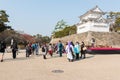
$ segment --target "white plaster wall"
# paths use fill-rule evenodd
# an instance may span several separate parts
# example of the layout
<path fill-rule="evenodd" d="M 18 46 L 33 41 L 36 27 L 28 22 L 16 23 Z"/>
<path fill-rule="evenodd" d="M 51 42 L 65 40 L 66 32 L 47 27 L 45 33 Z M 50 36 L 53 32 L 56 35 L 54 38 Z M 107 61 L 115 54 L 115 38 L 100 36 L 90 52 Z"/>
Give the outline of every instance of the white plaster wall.
<path fill-rule="evenodd" d="M 100 23 L 102 24 L 98 23 L 94 23 L 88 22 L 87 23 L 77 26 L 77 34 L 82 33 L 89 31 L 100 32 L 109 32 L 109 25 L 105 23 Z M 95 27 L 95 25 L 99 25 L 99 27 Z M 105 27 L 100 27 L 103 26 Z M 82 28 L 83 27 L 85 28 Z"/>
<path fill-rule="evenodd" d="M 92 23 L 92 26 L 90 27 L 90 31 L 99 32 L 109 32 L 109 25 L 105 23 L 100 23 L 102 24 L 98 23 L 100 24 L 96 23 Z M 96 25 L 99 25 L 97 28 Z"/>
<path fill-rule="evenodd" d="M 77 33 L 83 33 L 89 31 L 91 26 L 90 27 L 89 21 L 88 23 L 82 24 L 78 26 L 77 27 Z M 84 27 L 84 28 L 83 29 L 83 27 Z"/>

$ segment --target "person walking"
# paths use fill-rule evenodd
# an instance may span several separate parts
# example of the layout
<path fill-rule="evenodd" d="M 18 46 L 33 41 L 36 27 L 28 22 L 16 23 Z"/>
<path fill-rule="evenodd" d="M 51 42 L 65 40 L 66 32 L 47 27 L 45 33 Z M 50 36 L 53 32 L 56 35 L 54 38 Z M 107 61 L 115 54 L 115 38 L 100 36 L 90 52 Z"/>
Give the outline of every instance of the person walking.
<path fill-rule="evenodd" d="M 82 56 L 85 60 L 86 56 L 86 48 L 84 42 L 82 42 L 81 47 L 81 57 L 79 58 L 82 58 Z"/>
<path fill-rule="evenodd" d="M 52 58 L 53 55 L 53 47 L 51 43 L 50 43 L 48 47 L 48 52 Z"/>
<path fill-rule="evenodd" d="M 79 42 L 76 42 L 75 46 L 74 47 L 74 52 L 76 56 L 76 60 L 80 59 L 79 58 L 80 51 L 80 47 Z"/>
<path fill-rule="evenodd" d="M 14 41 L 12 47 L 12 51 L 13 59 L 16 59 L 16 53 L 18 50 L 18 46 L 16 41 Z"/>
<path fill-rule="evenodd" d="M 3 41 L 1 42 L 0 43 L 0 53 L 2 53 L 1 58 L 1 62 L 3 62 L 3 59 L 6 47 L 6 43 Z"/>
<path fill-rule="evenodd" d="M 72 54 L 74 50 L 72 45 L 71 42 L 68 42 L 66 45 L 65 52 L 66 50 L 68 60 L 70 61 L 68 62 L 73 62 L 73 55 Z"/>
<path fill-rule="evenodd" d="M 31 55 L 32 51 L 30 44 L 29 42 L 26 47 L 26 57 L 29 57 Z"/>
<path fill-rule="evenodd" d="M 36 45 L 34 41 L 31 46 L 32 48 L 32 53 L 34 56 L 35 53 Z"/>
<path fill-rule="evenodd" d="M 37 56 L 39 53 L 39 49 L 40 47 L 38 42 L 36 42 L 35 52 Z"/>
<path fill-rule="evenodd" d="M 95 47 L 95 39 L 93 37 L 91 40 L 91 47 Z"/>
<path fill-rule="evenodd" d="M 72 52 L 73 59 L 75 59 L 74 49 Z M 69 43 L 73 46 L 73 50 L 75 46 L 73 42 L 71 40 L 71 43 Z"/>
<path fill-rule="evenodd" d="M 59 39 L 58 48 L 58 52 L 60 56 L 61 57 L 62 57 L 62 53 L 64 52 L 62 52 L 63 48 L 63 45 L 61 41 Z"/>

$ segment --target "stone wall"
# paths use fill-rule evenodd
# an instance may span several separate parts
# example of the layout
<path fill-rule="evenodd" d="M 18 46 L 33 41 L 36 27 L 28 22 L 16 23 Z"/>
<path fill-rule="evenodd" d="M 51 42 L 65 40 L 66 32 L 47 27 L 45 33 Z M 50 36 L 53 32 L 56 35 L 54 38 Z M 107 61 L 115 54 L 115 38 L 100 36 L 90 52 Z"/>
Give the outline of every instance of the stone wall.
<path fill-rule="evenodd" d="M 91 43 L 90 42 L 91 38 L 94 38 L 95 40 L 95 44 L 96 46 L 101 45 L 105 46 L 120 47 L 120 34 L 115 32 L 85 32 L 85 33 L 70 35 L 65 37 L 59 38 L 55 38 L 51 40 L 51 43 L 56 43 L 60 40 L 64 43 L 68 41 L 71 41 L 76 42 L 77 41 L 81 43 L 83 41 L 84 41 L 86 45 L 90 45 Z"/>

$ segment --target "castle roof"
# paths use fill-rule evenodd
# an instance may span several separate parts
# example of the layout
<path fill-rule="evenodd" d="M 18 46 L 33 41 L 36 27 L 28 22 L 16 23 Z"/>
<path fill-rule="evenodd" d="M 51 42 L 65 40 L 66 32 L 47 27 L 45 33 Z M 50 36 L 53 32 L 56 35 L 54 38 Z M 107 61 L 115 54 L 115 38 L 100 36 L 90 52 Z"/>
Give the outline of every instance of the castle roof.
<path fill-rule="evenodd" d="M 104 12 L 97 6 L 95 6 L 95 7 L 91 9 L 84 14 L 79 17 L 80 18 L 82 18 L 88 15 L 89 14 L 95 13 L 104 15 L 106 13 Z"/>

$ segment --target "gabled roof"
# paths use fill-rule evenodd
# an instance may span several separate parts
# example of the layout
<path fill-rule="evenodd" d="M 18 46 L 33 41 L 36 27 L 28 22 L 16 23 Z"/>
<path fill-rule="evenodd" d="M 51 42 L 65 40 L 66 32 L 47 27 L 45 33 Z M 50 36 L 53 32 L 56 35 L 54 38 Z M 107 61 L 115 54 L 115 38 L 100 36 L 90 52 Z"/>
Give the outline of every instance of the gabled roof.
<path fill-rule="evenodd" d="M 87 15 L 88 14 L 92 13 L 96 13 L 105 14 L 105 12 L 104 12 L 97 6 L 95 6 L 95 7 L 91 9 L 84 14 L 79 17 L 80 18 L 81 18 Z"/>
<path fill-rule="evenodd" d="M 89 11 L 95 12 L 104 13 L 97 5 L 92 9 Z"/>
<path fill-rule="evenodd" d="M 100 16 L 99 21 L 106 22 L 108 21 L 104 18 L 102 17 L 101 17 Z"/>

